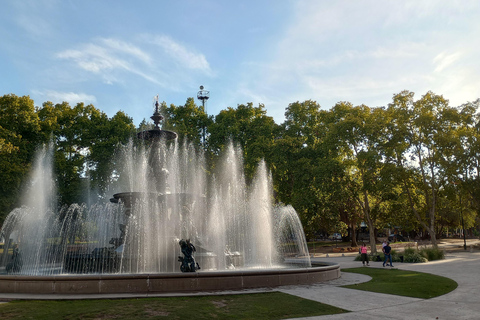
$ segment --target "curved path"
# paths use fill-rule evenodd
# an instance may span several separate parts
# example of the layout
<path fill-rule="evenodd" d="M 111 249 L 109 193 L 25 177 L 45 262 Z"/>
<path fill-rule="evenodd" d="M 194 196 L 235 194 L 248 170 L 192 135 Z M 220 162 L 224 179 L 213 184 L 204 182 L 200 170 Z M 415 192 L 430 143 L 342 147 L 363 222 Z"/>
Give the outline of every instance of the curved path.
<path fill-rule="evenodd" d="M 399 269 L 429 273 L 450 278 L 458 283 L 457 289 L 445 295 L 430 299 L 411 298 L 385 294 L 375 293 L 338 287 L 342 285 L 368 281 L 369 276 L 343 273 L 340 279 L 313 286 L 283 288 L 279 291 L 343 308 L 352 312 L 344 314 L 322 316 L 296 319 L 361 319 L 440 319 L 480 319 L 480 305 L 479 301 L 480 291 L 480 252 L 458 251 L 453 253 L 448 253 L 445 260 L 416 264 L 398 263 L 394 266 Z M 352 256 L 321 259 L 324 261 L 338 262 L 342 268 L 360 267 L 362 262 L 354 262 Z M 382 262 L 370 262 L 370 267 L 377 267 L 382 268 Z"/>

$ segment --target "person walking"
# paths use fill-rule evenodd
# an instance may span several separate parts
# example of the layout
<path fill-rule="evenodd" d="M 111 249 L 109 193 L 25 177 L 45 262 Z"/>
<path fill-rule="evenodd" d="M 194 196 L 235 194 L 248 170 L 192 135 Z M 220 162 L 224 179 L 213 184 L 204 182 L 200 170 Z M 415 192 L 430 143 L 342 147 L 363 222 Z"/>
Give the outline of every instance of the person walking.
<path fill-rule="evenodd" d="M 360 248 L 361 253 L 361 257 L 363 266 L 365 266 L 365 261 L 368 267 L 369 265 L 369 261 L 367 252 L 367 248 L 365 243 L 363 243 L 361 249 Z"/>
<path fill-rule="evenodd" d="M 387 244 L 384 248 L 383 246 L 383 251 L 385 258 L 384 262 L 383 263 L 383 267 L 385 267 L 386 262 L 388 267 L 389 264 L 387 262 L 389 259 L 390 261 L 390 266 L 393 267 L 393 262 L 391 252 L 392 248 L 390 246 L 390 242 L 387 242 Z"/>

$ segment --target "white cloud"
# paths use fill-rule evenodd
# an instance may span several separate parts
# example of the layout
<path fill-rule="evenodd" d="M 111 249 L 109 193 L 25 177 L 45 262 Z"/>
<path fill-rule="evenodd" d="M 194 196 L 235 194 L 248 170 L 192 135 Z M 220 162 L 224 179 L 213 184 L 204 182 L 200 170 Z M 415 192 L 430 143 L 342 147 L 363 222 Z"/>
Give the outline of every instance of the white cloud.
<path fill-rule="evenodd" d="M 135 46 L 125 42 L 115 39 L 102 39 L 101 41 L 106 45 L 111 48 L 119 52 L 122 52 L 137 58 L 141 61 L 145 63 L 150 64 L 152 63 L 152 59 L 150 55 L 143 51 L 139 48 Z"/>
<path fill-rule="evenodd" d="M 117 58 L 105 48 L 94 44 L 88 44 L 77 50 L 70 49 L 59 53 L 56 56 L 61 59 L 72 60 L 81 68 L 94 73 L 98 73 L 109 70 L 118 69 L 123 69 L 128 70 L 129 68 L 128 63 L 124 60 Z"/>
<path fill-rule="evenodd" d="M 106 83 L 121 82 L 124 78 L 117 75 L 116 72 L 128 72 L 139 76 L 155 84 L 162 85 L 157 79 L 144 71 L 145 64 L 150 65 L 152 62 L 150 55 L 134 45 L 114 39 L 100 39 L 99 43 L 94 43 L 85 44 L 76 49 L 70 49 L 58 53 L 57 57 L 61 59 L 70 60 L 74 61 L 81 69 L 97 74 L 101 75 Z"/>
<path fill-rule="evenodd" d="M 129 43 L 115 38 L 101 38 L 89 43 L 77 46 L 77 48 L 69 49 L 59 52 L 55 57 L 68 61 L 72 61 L 79 68 L 93 74 L 100 75 L 104 82 L 108 84 L 121 83 L 127 85 L 133 80 L 128 75 L 134 74 L 155 85 L 173 90 L 178 90 L 178 83 L 187 82 L 188 74 L 187 70 L 200 70 L 204 75 L 211 76 L 212 72 L 208 62 L 203 54 L 196 53 L 179 44 L 167 36 L 141 36 L 136 39 L 136 44 Z M 164 52 L 158 52 L 158 45 L 162 48 Z M 155 46 L 151 46 L 152 42 Z"/>
<path fill-rule="evenodd" d="M 162 35 L 153 37 L 150 41 L 155 44 L 161 47 L 170 57 L 178 62 L 183 66 L 189 69 L 197 69 L 209 73 L 211 72 L 209 63 L 203 54 L 197 53 L 190 50 L 185 47 L 167 36 Z"/>
<path fill-rule="evenodd" d="M 392 95 L 406 89 L 421 95 L 430 90 L 438 94 L 442 94 L 455 105 L 474 99 L 475 95 L 480 95 L 480 81 L 473 70 L 480 70 L 476 61 L 480 48 L 475 40 L 479 31 L 478 23 L 461 16 L 466 10 L 456 9 L 457 3 L 438 3 L 427 1 L 418 6 L 411 2 L 389 2 L 380 4 L 350 3 L 302 1 L 294 3 L 292 18 L 271 54 L 263 63 L 250 63 L 246 72 L 255 76 L 246 77 L 248 83 L 244 85 L 250 89 L 250 96 L 259 97 L 267 91 L 284 101 L 283 105 L 266 105 L 270 112 L 271 108 L 285 108 L 288 103 L 298 100 L 315 100 L 324 107 L 329 108 L 339 101 L 344 100 L 357 104 L 366 104 L 372 106 L 385 105 L 390 102 Z"/>
<path fill-rule="evenodd" d="M 461 57 L 461 53 L 460 52 L 456 52 L 452 54 L 447 54 L 443 52 L 439 54 L 433 59 L 433 62 L 436 66 L 434 71 L 436 72 L 440 72 L 451 65 L 455 62 Z"/>
<path fill-rule="evenodd" d="M 73 60 L 77 65 L 83 69 L 91 72 L 98 73 L 104 70 L 108 70 L 120 68 L 121 69 L 128 69 L 127 62 L 124 60 L 115 57 L 115 53 L 107 48 L 94 44 L 86 44 L 77 49 L 72 49 L 63 51 L 57 54 L 57 57 L 61 59 Z"/>
<path fill-rule="evenodd" d="M 61 92 L 53 90 L 40 91 L 38 90 L 33 90 L 33 94 L 41 97 L 45 101 L 51 101 L 55 103 L 67 102 L 72 105 L 81 102 L 88 104 L 93 104 L 97 102 L 97 100 L 95 96 L 83 93 L 67 92 Z"/>

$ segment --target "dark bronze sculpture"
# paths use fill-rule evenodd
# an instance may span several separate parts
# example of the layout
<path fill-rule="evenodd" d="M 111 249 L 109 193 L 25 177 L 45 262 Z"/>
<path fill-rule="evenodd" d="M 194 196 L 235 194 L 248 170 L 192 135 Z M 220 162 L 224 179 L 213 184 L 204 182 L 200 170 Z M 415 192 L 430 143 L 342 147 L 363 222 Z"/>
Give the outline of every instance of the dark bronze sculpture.
<path fill-rule="evenodd" d="M 195 260 L 193 256 L 193 254 L 196 250 L 195 246 L 191 243 L 189 239 L 185 240 L 183 239 L 179 241 L 180 248 L 184 256 L 185 257 L 178 256 L 178 261 L 181 262 L 180 270 L 183 272 L 194 272 L 200 268 L 199 264 L 195 262 Z"/>
<path fill-rule="evenodd" d="M 6 265 L 6 270 L 8 274 L 11 273 L 15 273 L 20 271 L 23 265 L 23 262 L 17 245 L 16 243 L 13 249 L 12 259 L 13 260 Z"/>

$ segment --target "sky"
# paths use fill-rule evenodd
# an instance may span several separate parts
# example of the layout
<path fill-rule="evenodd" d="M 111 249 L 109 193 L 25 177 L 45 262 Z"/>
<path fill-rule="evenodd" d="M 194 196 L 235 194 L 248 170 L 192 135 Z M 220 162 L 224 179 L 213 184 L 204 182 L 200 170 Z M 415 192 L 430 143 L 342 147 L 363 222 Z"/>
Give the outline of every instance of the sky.
<path fill-rule="evenodd" d="M 414 91 L 416 100 L 429 91 L 442 95 L 455 107 L 480 98 L 480 1 L 473 0 L 371 1 L 291 0 L 198 1 L 188 0 L 167 1 L 73 0 L 4 0 L 0 6 L 0 94 L 29 95 L 38 107 L 47 101 L 92 104 L 110 117 L 120 110 L 133 118 L 135 126 L 152 115 L 155 95 L 168 104 L 183 105 L 189 97 L 194 97 L 197 104 L 202 104 L 196 97 L 200 84 L 211 93 L 205 109 L 212 116 L 227 108 L 251 102 L 256 106 L 263 104 L 268 113 L 278 124 L 283 123 L 285 110 L 291 102 L 314 100 L 326 111 L 340 101 L 348 101 L 355 105 L 365 104 L 370 107 L 387 106 L 394 95 L 404 90 Z"/>

